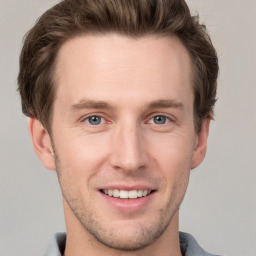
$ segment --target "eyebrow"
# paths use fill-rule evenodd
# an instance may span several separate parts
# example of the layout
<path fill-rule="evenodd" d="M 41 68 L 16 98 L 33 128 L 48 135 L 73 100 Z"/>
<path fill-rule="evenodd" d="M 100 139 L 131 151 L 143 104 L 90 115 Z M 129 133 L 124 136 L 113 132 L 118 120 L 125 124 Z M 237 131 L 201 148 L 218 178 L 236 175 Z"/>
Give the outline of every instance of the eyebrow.
<path fill-rule="evenodd" d="M 184 108 L 184 104 L 181 102 L 176 100 L 164 99 L 159 99 L 161 100 L 157 100 L 150 103 L 148 107 L 149 109 L 154 108 L 173 108 L 182 109 Z"/>
<path fill-rule="evenodd" d="M 112 109 L 115 108 L 108 103 L 104 101 L 96 101 L 88 99 L 82 99 L 77 103 L 72 105 L 71 108 L 71 112 L 76 111 L 84 109 Z M 147 109 L 160 108 L 170 108 L 183 109 L 184 107 L 183 103 L 180 102 L 176 100 L 165 99 L 161 99 L 149 103 L 146 107 Z"/>
<path fill-rule="evenodd" d="M 77 103 L 72 105 L 71 107 L 71 111 L 75 111 L 83 109 L 109 109 L 113 108 L 111 105 L 104 101 L 97 101 L 86 99 L 82 99 Z"/>

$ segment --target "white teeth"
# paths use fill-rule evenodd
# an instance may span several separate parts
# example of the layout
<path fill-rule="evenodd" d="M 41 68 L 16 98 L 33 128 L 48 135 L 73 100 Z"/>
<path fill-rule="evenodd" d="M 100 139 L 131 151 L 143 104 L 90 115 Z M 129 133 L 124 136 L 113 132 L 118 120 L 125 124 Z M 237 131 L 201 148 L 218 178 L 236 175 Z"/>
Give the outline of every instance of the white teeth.
<path fill-rule="evenodd" d="M 113 191 L 113 197 L 119 197 L 120 195 L 120 194 L 119 190 L 115 189 Z"/>
<path fill-rule="evenodd" d="M 110 190 L 105 189 L 103 190 L 104 194 L 105 194 L 109 196 L 119 198 L 126 199 L 131 198 L 129 199 L 134 199 L 147 196 L 148 195 L 151 193 L 151 190 L 130 190 L 132 191 L 123 190 L 113 189 L 115 190 L 108 189 Z"/>
<path fill-rule="evenodd" d="M 137 193 L 137 197 L 142 197 L 143 195 L 143 191 L 142 190 L 138 190 Z"/>
<path fill-rule="evenodd" d="M 133 191 L 129 191 L 129 198 L 133 198 L 133 199 L 137 198 L 137 190 L 131 190 Z"/>
<path fill-rule="evenodd" d="M 129 196 L 129 192 L 124 190 L 120 190 L 120 198 L 128 198 Z"/>

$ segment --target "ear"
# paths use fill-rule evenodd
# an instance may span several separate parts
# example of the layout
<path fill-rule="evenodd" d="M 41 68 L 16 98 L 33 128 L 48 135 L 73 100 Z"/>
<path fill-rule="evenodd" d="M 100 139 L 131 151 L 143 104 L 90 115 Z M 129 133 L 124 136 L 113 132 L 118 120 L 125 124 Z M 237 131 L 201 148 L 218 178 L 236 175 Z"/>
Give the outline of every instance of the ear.
<path fill-rule="evenodd" d="M 56 169 L 55 162 L 54 153 L 51 142 L 50 136 L 49 134 L 38 119 L 34 118 L 29 118 L 28 127 L 29 131 L 32 141 L 33 147 L 37 155 L 43 164 L 47 169 L 54 170 Z"/>
<path fill-rule="evenodd" d="M 209 118 L 203 121 L 200 133 L 197 136 L 194 150 L 192 158 L 191 167 L 191 169 L 193 169 L 197 167 L 203 160 L 206 154 L 207 145 L 207 141 L 209 132 L 209 127 L 211 119 Z"/>

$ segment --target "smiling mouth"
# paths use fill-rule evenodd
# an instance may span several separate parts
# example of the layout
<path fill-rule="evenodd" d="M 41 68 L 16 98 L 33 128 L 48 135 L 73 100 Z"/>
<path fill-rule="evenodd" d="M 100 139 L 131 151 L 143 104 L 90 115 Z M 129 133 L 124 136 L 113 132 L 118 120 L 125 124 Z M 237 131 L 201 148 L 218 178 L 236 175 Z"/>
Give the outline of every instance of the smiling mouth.
<path fill-rule="evenodd" d="M 103 193 L 108 196 L 116 198 L 125 199 L 135 199 L 148 196 L 150 194 L 154 192 L 154 190 L 135 190 L 127 191 L 129 190 L 107 189 L 103 189 L 105 190 L 100 190 L 101 193 Z"/>

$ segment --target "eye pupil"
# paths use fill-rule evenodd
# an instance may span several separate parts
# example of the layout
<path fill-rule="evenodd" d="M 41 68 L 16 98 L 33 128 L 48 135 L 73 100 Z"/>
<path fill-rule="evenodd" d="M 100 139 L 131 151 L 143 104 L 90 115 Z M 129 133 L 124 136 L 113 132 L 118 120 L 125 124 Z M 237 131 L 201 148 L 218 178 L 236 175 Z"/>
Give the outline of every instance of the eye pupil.
<path fill-rule="evenodd" d="M 97 116 L 92 116 L 88 118 L 89 123 L 92 125 L 97 125 L 101 123 L 101 117 Z"/>
<path fill-rule="evenodd" d="M 157 124 L 165 124 L 166 120 L 166 117 L 162 116 L 158 116 L 154 117 L 154 123 Z"/>

